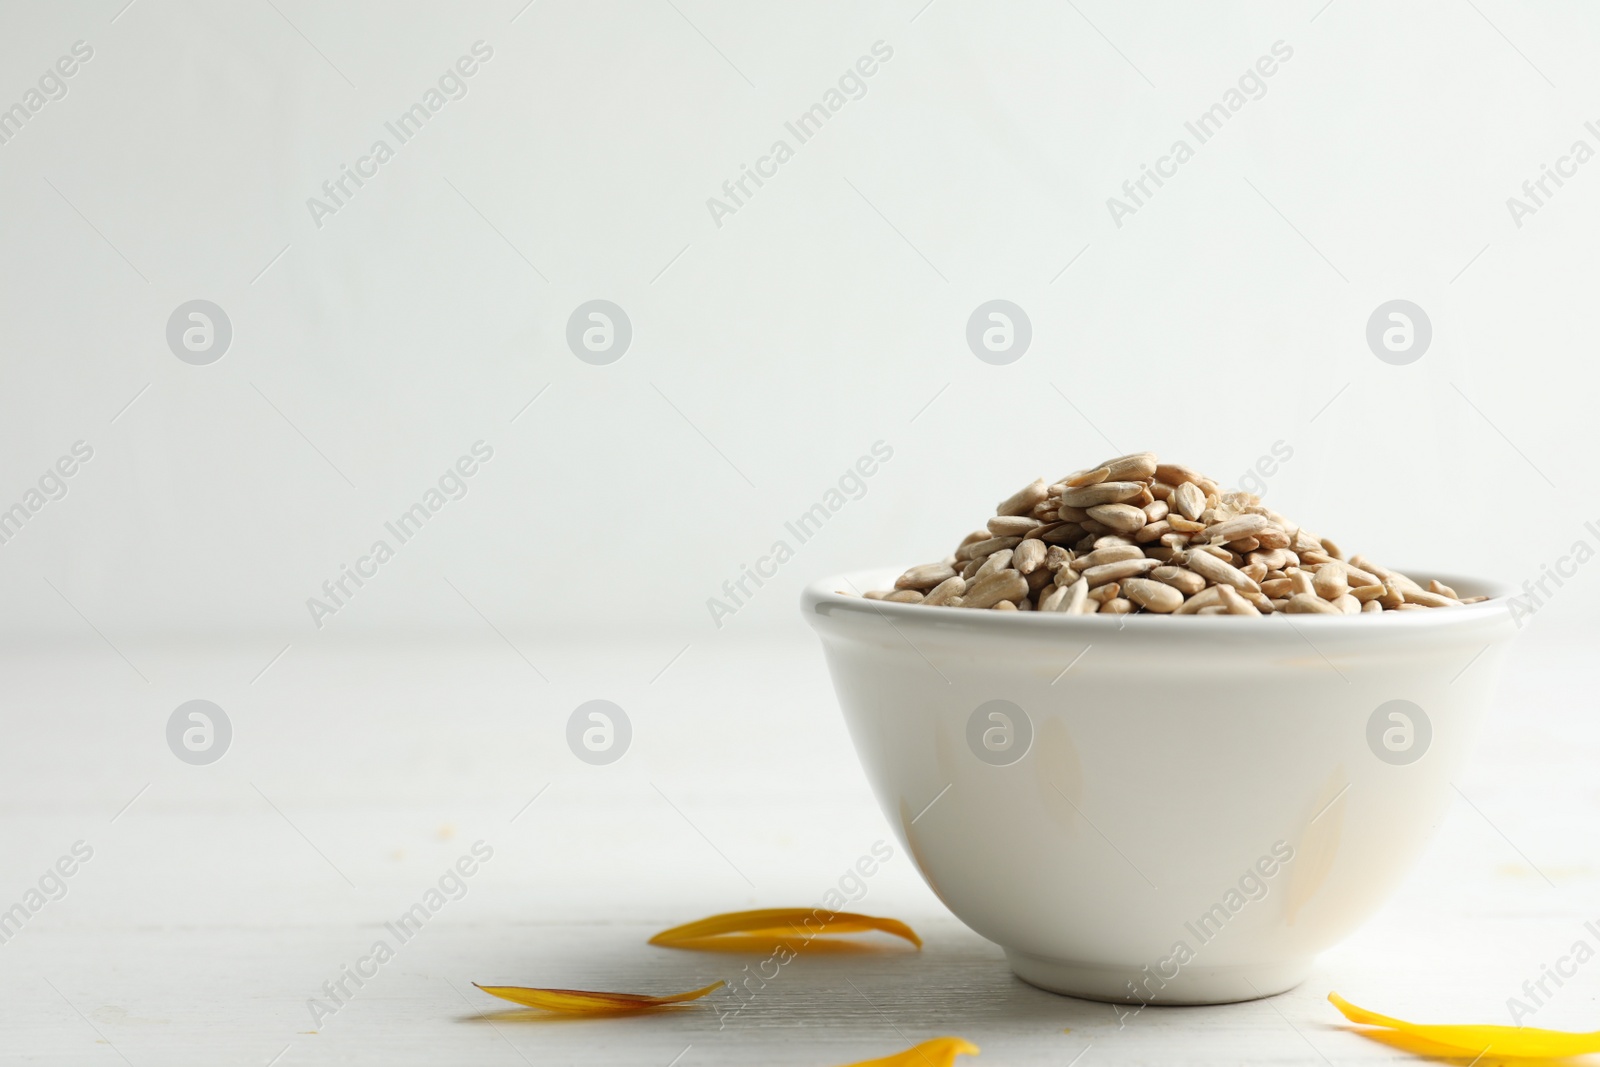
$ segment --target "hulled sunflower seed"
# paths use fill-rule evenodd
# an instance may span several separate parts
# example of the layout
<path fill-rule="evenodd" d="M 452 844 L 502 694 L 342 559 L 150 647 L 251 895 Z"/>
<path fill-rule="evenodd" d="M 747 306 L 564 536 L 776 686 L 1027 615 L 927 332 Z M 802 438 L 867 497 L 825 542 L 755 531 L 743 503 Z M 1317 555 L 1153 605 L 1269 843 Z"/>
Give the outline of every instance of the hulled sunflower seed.
<path fill-rule="evenodd" d="M 1321 564 L 1312 580 L 1314 592 L 1325 600 L 1332 602 L 1338 600 L 1349 592 L 1348 575 L 1343 563 L 1336 561 Z"/>
<path fill-rule="evenodd" d="M 1043 479 L 1039 478 L 1030 483 L 999 504 L 996 509 L 996 515 L 1013 516 L 1027 515 L 1035 505 L 1044 500 L 1049 494 L 1048 486 Z"/>
<path fill-rule="evenodd" d="M 983 563 L 975 573 L 974 577 L 980 579 L 989 574 L 1011 568 L 1014 554 L 1014 549 L 1000 549 L 986 557 Z"/>
<path fill-rule="evenodd" d="M 1184 595 L 1176 587 L 1157 581 L 1144 578 L 1129 578 L 1121 583 L 1123 596 L 1150 612 L 1165 614 L 1175 611 L 1184 601 Z"/>
<path fill-rule="evenodd" d="M 1158 561 L 1144 557 L 1141 554 L 1140 558 L 1123 560 L 1090 567 L 1080 572 L 1082 577 L 1088 580 L 1091 587 L 1098 586 L 1147 573 L 1160 565 Z"/>
<path fill-rule="evenodd" d="M 1120 534 L 1132 534 L 1143 528 L 1148 518 L 1142 509 L 1129 504 L 1114 503 L 1091 506 L 1087 509 L 1091 518 Z"/>
<path fill-rule="evenodd" d="M 1046 524 L 1042 521 L 1031 517 L 998 515 L 988 520 L 988 528 L 992 536 L 997 537 L 1015 536 L 1026 537 Z"/>
<path fill-rule="evenodd" d="M 1261 615 L 1260 611 L 1255 604 L 1248 600 L 1231 586 L 1225 585 L 1217 586 L 1220 603 L 1227 614 L 1238 615 Z"/>
<path fill-rule="evenodd" d="M 1198 520 L 1204 509 L 1205 496 L 1193 482 L 1185 480 L 1174 488 L 1168 502 L 1172 509 L 1185 519 L 1192 522 Z"/>
<path fill-rule="evenodd" d="M 1213 583 L 1230 585 L 1242 591 L 1260 593 L 1260 588 L 1256 581 L 1243 573 L 1235 567 L 1200 548 L 1189 550 L 1185 558 L 1188 567 Z"/>
<path fill-rule="evenodd" d="M 966 582 L 958 575 L 949 578 L 939 584 L 926 594 L 923 603 L 930 605 L 944 605 L 955 599 L 960 598 L 966 588 Z"/>
<path fill-rule="evenodd" d="M 1286 577 L 1279 579 L 1269 579 L 1259 583 L 1262 592 L 1270 598 L 1277 599 L 1286 597 L 1295 591 L 1293 581 Z"/>
<path fill-rule="evenodd" d="M 1103 604 L 1108 601 L 1117 597 L 1120 593 L 1120 583 L 1113 582 L 1096 587 L 1090 586 L 1087 595 L 1090 600 Z"/>
<path fill-rule="evenodd" d="M 987 608 L 1004 601 L 1018 600 L 1029 592 L 1026 579 L 1014 570 L 1001 570 L 986 575 L 969 584 L 962 596 L 963 606 L 969 608 Z"/>
<path fill-rule="evenodd" d="M 1029 538 L 1022 541 L 1013 552 L 1013 559 L 1015 568 L 1024 575 L 1030 575 L 1044 562 L 1047 551 L 1045 543 L 1040 540 Z"/>
<path fill-rule="evenodd" d="M 1449 607 L 1460 606 L 1460 600 L 1418 588 L 1404 588 L 1402 592 L 1405 603 L 1429 607 Z"/>
<path fill-rule="evenodd" d="M 1109 467 L 1103 466 L 1097 468 L 1078 471 L 1061 480 L 1062 488 L 1075 488 L 1099 483 L 1108 480 L 1111 474 Z"/>
<path fill-rule="evenodd" d="M 1196 613 L 1204 608 L 1221 604 L 1221 585 L 1211 585 L 1194 595 L 1187 598 L 1174 614 L 1189 614 Z"/>
<path fill-rule="evenodd" d="M 957 561 L 974 558 L 985 557 L 1000 549 L 1013 548 L 1021 542 L 1022 538 L 1017 536 L 1005 536 L 1003 537 L 994 537 L 984 540 L 966 543 L 959 547 L 956 553 Z"/>
<path fill-rule="evenodd" d="M 1298 593 L 1289 598 L 1284 610 L 1291 614 L 1304 614 L 1308 613 L 1337 615 L 1343 613 L 1340 609 L 1315 594 Z"/>
<path fill-rule="evenodd" d="M 1098 604 L 1088 600 L 1089 587 L 1087 581 L 1080 579 L 1068 588 L 1067 594 L 1061 610 L 1071 614 L 1085 614 L 1090 610 L 1089 606 L 1092 602 L 1097 609 Z"/>
<path fill-rule="evenodd" d="M 1144 551 L 1140 546 L 1114 544 L 1095 549 L 1086 555 L 1080 556 L 1073 561 L 1072 567 L 1080 573 L 1091 567 L 1127 560 L 1144 558 Z"/>
<path fill-rule="evenodd" d="M 1033 507 L 1027 516 L 1045 522 L 1052 522 L 1056 520 L 1060 505 L 1059 494 L 1054 494 L 1045 498 Z"/>
<path fill-rule="evenodd" d="M 1172 530 L 1170 524 L 1165 518 L 1152 522 L 1148 522 L 1133 535 L 1133 539 L 1138 543 L 1143 544 L 1153 543 L 1158 541 Z"/>
<path fill-rule="evenodd" d="M 1206 587 L 1206 579 L 1194 572 L 1177 566 L 1160 566 L 1150 572 L 1151 579 L 1170 585 L 1186 596 L 1192 596 Z"/>
<path fill-rule="evenodd" d="M 1100 466 L 1107 470 L 1109 480 L 1121 480 L 1147 482 L 1153 478 L 1156 470 L 1157 460 L 1155 453 L 1149 452 L 1131 454 L 1107 461 Z"/>
<path fill-rule="evenodd" d="M 1222 544 L 1244 539 L 1265 530 L 1272 525 L 1271 520 L 1259 515 L 1247 514 L 1233 517 L 1208 527 L 1201 532 L 1201 537 L 1213 543 Z"/>
<path fill-rule="evenodd" d="M 1062 495 L 1063 505 L 1078 508 L 1087 508 L 1102 504 L 1118 503 L 1133 499 L 1141 495 L 1145 488 L 1141 482 L 1108 481 L 1085 486 L 1067 488 Z"/>
<path fill-rule="evenodd" d="M 907 589 L 926 590 L 934 587 L 955 575 L 954 569 L 946 563 L 931 563 L 910 568 L 895 581 L 896 589 Z"/>

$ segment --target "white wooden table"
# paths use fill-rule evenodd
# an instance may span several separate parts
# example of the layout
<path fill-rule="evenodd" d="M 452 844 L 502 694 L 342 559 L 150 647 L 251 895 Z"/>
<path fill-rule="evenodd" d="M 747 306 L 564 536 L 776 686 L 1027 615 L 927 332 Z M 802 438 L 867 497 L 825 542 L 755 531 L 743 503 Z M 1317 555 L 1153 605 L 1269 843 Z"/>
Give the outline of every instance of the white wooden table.
<path fill-rule="evenodd" d="M 211 646 L 132 641 L 8 649 L 0 660 L 7 709 L 0 761 L 0 909 L 18 902 L 80 840 L 94 854 L 0 946 L 0 1063 L 177 1065 L 366 1063 L 835 1065 L 890 1052 L 935 1034 L 962 1034 L 983 1047 L 983 1063 L 1303 1063 L 1399 1060 L 1399 1053 L 1349 1033 L 1323 997 L 1331 988 L 1376 1009 L 1434 1021 L 1508 1021 L 1506 1001 L 1581 938 L 1600 912 L 1595 866 L 1600 846 L 1600 730 L 1593 640 L 1526 633 L 1486 737 L 1453 811 L 1414 875 L 1369 926 L 1330 954 L 1301 989 L 1268 1001 L 1219 1008 L 1149 1009 L 1124 1020 L 1109 1006 L 1047 995 L 1012 978 L 998 951 L 945 914 L 896 848 L 855 907 L 908 920 L 926 938 L 925 950 L 800 958 L 732 1017 L 710 1006 L 650 1017 L 592 1021 L 506 1019 L 472 981 L 669 993 L 734 975 L 749 958 L 669 951 L 644 944 L 654 930 L 715 911 L 815 903 L 876 840 L 894 841 L 861 778 L 814 642 L 800 628 L 778 640 L 684 639 L 559 645 L 521 634 L 507 644 L 360 645 L 329 630 L 263 669 L 282 644 L 269 638 Z M 564 743 L 567 716 L 594 697 L 616 701 L 632 720 L 631 750 L 609 767 L 580 763 Z M 166 746 L 167 717 L 193 697 L 223 706 L 234 730 L 227 755 L 208 767 L 183 764 Z M 1530 1021 L 1578 1030 L 1600 1027 L 1600 961 L 1588 963 Z M 402 944 L 389 927 L 481 840 L 493 855 Z M 324 989 L 386 939 L 394 953 L 336 1006 Z M 338 1010 L 313 1018 L 311 999 Z"/>

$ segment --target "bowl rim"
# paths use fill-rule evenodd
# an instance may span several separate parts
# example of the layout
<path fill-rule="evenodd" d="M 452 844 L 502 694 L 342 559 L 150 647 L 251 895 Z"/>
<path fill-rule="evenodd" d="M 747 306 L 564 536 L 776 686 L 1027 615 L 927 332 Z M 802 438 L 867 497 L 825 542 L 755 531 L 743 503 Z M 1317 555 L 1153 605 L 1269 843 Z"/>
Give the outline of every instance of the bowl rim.
<path fill-rule="evenodd" d="M 1148 612 L 1135 612 L 1123 615 L 1071 615 L 1052 613 L 954 609 L 918 604 L 866 599 L 860 594 L 870 588 L 882 588 L 907 569 L 903 566 L 860 569 L 827 576 L 809 582 L 801 592 L 801 609 L 807 620 L 842 613 L 880 618 L 894 625 L 932 626 L 947 632 L 1042 634 L 1064 631 L 1088 636 L 1108 629 L 1175 627 L 1170 633 L 1276 635 L 1308 626 L 1315 633 L 1368 634 L 1372 625 L 1434 631 L 1491 624 L 1508 615 L 1512 587 L 1497 581 L 1465 575 L 1419 570 L 1401 570 L 1422 584 L 1434 578 L 1454 588 L 1476 589 L 1491 599 L 1457 608 L 1439 608 L 1425 611 L 1366 613 L 1353 616 L 1308 614 L 1290 617 L 1280 612 L 1262 616 L 1178 616 Z M 1372 616 L 1387 620 L 1378 624 Z M 854 588 L 854 594 L 839 591 Z"/>

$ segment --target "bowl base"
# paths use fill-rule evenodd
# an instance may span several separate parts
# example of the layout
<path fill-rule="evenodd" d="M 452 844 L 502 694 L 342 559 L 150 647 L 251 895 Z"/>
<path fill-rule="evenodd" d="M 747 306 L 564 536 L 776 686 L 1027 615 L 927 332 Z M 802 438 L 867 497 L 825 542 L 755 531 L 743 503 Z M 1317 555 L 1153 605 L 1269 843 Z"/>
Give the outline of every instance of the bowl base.
<path fill-rule="evenodd" d="M 1309 958 L 1278 963 L 1206 967 L 1197 963 L 1183 967 L 1176 977 L 1164 981 L 1147 968 L 1143 970 L 1048 959 L 1006 949 L 1006 957 L 1016 976 L 1045 991 L 1091 1000 L 1118 1003 L 1164 1005 L 1211 1005 L 1253 1000 L 1284 992 L 1304 982 L 1314 962 Z"/>

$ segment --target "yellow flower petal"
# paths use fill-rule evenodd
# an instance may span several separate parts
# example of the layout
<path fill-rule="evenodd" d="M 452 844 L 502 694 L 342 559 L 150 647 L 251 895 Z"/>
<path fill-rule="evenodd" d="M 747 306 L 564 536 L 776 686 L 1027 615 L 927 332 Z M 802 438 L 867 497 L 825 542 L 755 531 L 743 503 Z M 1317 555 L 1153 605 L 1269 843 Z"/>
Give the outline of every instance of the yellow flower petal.
<path fill-rule="evenodd" d="M 808 908 L 777 908 L 720 914 L 662 931 L 650 939 L 651 944 L 672 947 L 699 949 L 731 949 L 741 951 L 771 951 L 773 940 L 804 946 L 817 937 L 880 931 L 906 940 L 920 948 L 922 941 L 908 925 L 894 919 Z"/>
<path fill-rule="evenodd" d="M 518 1004 L 562 1014 L 621 1014 L 645 1011 L 701 998 L 723 986 L 726 982 L 718 981 L 701 989 L 665 996 L 512 986 L 476 986 L 486 993 Z"/>
<path fill-rule="evenodd" d="M 1397 1032 L 1476 1056 L 1492 1055 L 1504 1057 L 1539 1058 L 1565 1058 L 1600 1052 L 1600 1032 L 1578 1033 L 1496 1025 L 1434 1025 L 1416 1024 L 1371 1012 L 1351 1004 L 1336 993 L 1330 993 L 1328 999 L 1351 1022 L 1388 1028 Z"/>
<path fill-rule="evenodd" d="M 951 1067 L 957 1054 L 979 1055 L 979 1048 L 963 1038 L 946 1036 L 931 1039 L 900 1052 L 881 1058 L 857 1062 L 846 1067 Z"/>

